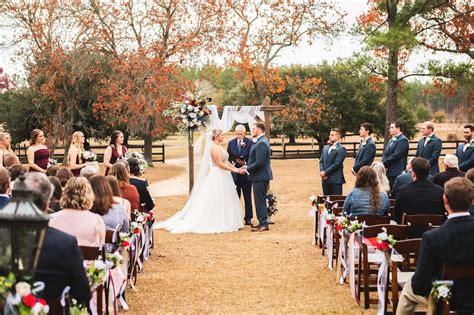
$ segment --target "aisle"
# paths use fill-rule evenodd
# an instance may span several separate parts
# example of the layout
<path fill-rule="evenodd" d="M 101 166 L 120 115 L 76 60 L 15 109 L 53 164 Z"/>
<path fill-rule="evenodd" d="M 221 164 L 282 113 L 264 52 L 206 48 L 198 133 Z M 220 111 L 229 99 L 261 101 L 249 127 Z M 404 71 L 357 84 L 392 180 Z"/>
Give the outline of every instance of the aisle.
<path fill-rule="evenodd" d="M 351 298 L 348 287 L 337 285 L 335 279 L 335 272 L 324 268 L 326 261 L 311 243 L 311 220 L 308 216 L 308 196 L 321 186 L 317 181 L 317 171 L 314 159 L 296 161 L 272 161 L 276 180 L 271 185 L 278 198 L 280 211 L 277 215 L 276 223 L 268 233 L 251 233 L 248 227 L 236 233 L 216 235 L 198 235 L 190 234 L 172 235 L 164 231 L 155 231 L 155 248 L 152 253 L 151 261 L 145 264 L 145 274 L 138 276 L 137 293 L 131 292 L 127 295 L 131 310 L 126 314 L 191 313 L 339 313 L 354 314 L 365 313 Z M 157 197 L 159 221 L 166 218 L 180 209 L 186 200 L 186 196 Z"/>

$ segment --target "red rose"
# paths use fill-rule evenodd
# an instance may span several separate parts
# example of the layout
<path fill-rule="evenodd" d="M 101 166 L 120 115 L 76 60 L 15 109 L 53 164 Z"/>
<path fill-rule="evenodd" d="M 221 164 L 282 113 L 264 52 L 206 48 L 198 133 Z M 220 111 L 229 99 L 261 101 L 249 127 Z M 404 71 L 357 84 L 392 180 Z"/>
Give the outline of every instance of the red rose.
<path fill-rule="evenodd" d="M 311 203 L 311 207 L 312 205 L 314 207 L 316 204 L 315 200 L 314 202 L 313 200 Z"/>
<path fill-rule="evenodd" d="M 38 302 L 44 306 L 48 305 L 47 304 L 46 300 L 40 298 L 39 300 L 38 298 Z"/>
<path fill-rule="evenodd" d="M 128 241 L 127 240 L 123 240 L 125 241 L 122 241 L 122 247 L 128 247 L 130 245 Z"/>
<path fill-rule="evenodd" d="M 135 228 L 133 232 L 135 234 L 139 234 L 140 233 L 140 229 L 139 228 Z"/>
<path fill-rule="evenodd" d="M 326 223 L 328 225 L 332 224 L 331 223 L 331 220 L 327 220 Z"/>
<path fill-rule="evenodd" d="M 341 231 L 343 229 L 342 224 L 337 224 L 336 229 L 337 231 Z"/>
<path fill-rule="evenodd" d="M 24 305 L 30 308 L 33 308 L 36 303 L 36 299 L 34 295 L 30 294 L 28 294 L 23 297 L 22 301 Z"/>
<path fill-rule="evenodd" d="M 377 245 L 377 249 L 381 251 L 387 251 L 389 250 L 389 246 L 387 242 L 378 242 Z"/>

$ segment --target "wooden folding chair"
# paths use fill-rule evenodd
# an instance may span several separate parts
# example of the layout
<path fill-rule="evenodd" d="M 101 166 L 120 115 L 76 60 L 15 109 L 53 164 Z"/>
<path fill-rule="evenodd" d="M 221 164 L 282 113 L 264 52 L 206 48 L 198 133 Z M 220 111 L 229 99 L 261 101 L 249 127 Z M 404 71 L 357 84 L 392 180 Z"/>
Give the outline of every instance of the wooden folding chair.
<path fill-rule="evenodd" d="M 403 259 L 401 262 L 395 261 L 391 261 L 391 280 L 392 304 L 393 312 L 395 315 L 398 304 L 399 296 L 399 291 L 402 289 L 406 282 L 410 280 L 415 270 L 418 260 L 419 251 L 421 243 L 420 237 L 415 239 L 410 239 L 397 241 L 394 247 L 396 251 Z"/>
<path fill-rule="evenodd" d="M 431 226 L 436 225 L 441 225 L 445 220 L 445 216 L 443 215 L 425 214 L 411 215 L 403 214 L 402 224 L 406 224 L 411 227 L 410 236 L 412 238 L 420 237 L 424 232 L 431 229 Z"/>
<path fill-rule="evenodd" d="M 406 225 L 380 224 L 378 225 L 367 226 L 362 230 L 362 235 L 366 238 L 372 238 L 377 237 L 378 233 L 382 233 L 382 228 L 385 228 L 387 230 L 387 234 L 392 235 L 395 240 L 403 240 L 407 239 L 410 231 L 410 226 Z"/>
<path fill-rule="evenodd" d="M 362 241 L 359 237 L 355 237 L 355 242 L 358 246 L 359 250 L 359 256 L 358 263 L 356 267 L 356 292 L 357 300 L 361 302 L 361 297 L 363 293 L 364 308 L 369 309 L 371 304 L 378 304 L 378 298 L 370 298 L 370 292 L 377 292 L 377 281 L 378 265 L 370 262 L 369 259 L 369 252 L 367 244 Z"/>
<path fill-rule="evenodd" d="M 462 264 L 450 264 L 446 263 L 442 265 L 440 273 L 440 280 L 454 280 L 452 281 L 461 280 L 467 280 L 474 281 L 474 263 Z M 452 311 L 449 304 L 443 301 L 440 301 L 437 306 L 440 308 L 442 315 L 447 315 L 452 313 Z"/>
<path fill-rule="evenodd" d="M 105 259 L 105 252 L 104 248 L 96 247 L 80 246 L 80 248 L 83 254 L 84 258 L 84 260 L 90 260 L 92 261 L 98 259 L 101 255 L 104 261 Z M 98 314 L 102 314 L 103 304 L 104 303 L 103 298 L 104 284 L 99 284 L 96 289 L 97 295 L 97 312 Z M 106 300 L 106 311 L 108 314 L 108 308 L 107 297 Z"/>

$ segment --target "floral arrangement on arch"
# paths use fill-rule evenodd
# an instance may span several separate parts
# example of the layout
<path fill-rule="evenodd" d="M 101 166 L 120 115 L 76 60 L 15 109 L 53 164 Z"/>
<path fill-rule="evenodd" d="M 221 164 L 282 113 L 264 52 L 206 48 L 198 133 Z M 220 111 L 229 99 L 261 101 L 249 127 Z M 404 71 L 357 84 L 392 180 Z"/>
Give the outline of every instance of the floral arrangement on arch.
<path fill-rule="evenodd" d="M 148 168 L 148 163 L 145 159 L 143 154 L 138 152 L 129 151 L 128 150 L 123 158 L 123 159 L 127 160 L 131 158 L 133 158 L 137 159 L 141 174 L 144 174 L 146 168 Z"/>
<path fill-rule="evenodd" d="M 209 122 L 209 116 L 211 112 L 207 105 L 207 104 L 213 100 L 210 98 L 201 98 L 203 99 L 195 98 L 186 98 L 181 102 L 174 102 L 172 106 L 174 110 L 165 113 L 166 115 L 174 117 L 176 121 L 181 121 L 178 127 L 183 132 L 193 132 L 198 131 L 206 128 Z"/>

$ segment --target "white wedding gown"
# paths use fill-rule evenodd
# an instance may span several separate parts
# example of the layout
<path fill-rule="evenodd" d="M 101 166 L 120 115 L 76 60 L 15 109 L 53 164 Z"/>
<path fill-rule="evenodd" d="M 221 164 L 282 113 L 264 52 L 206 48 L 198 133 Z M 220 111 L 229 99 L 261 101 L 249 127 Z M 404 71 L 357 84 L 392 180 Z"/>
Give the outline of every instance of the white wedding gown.
<path fill-rule="evenodd" d="M 228 232 L 233 232 L 243 227 L 243 213 L 242 208 L 231 173 L 211 163 L 210 169 L 200 186 L 195 188 L 183 209 L 165 221 L 156 223 L 155 227 L 159 229 L 165 229 L 173 233 L 197 233 L 204 234 Z M 228 163 L 229 154 L 220 146 L 219 147 L 222 153 L 222 162 Z"/>

